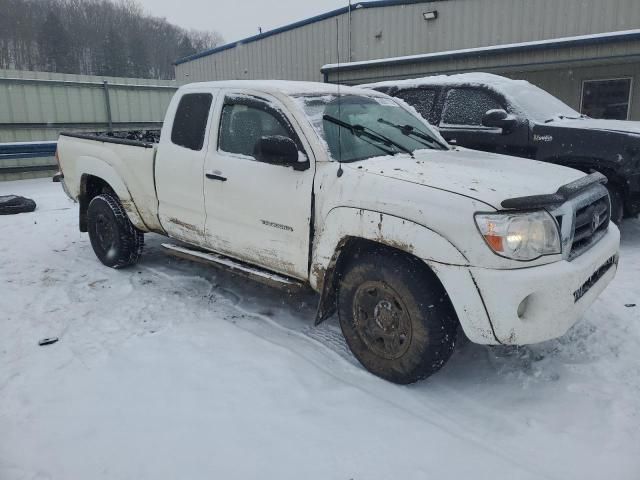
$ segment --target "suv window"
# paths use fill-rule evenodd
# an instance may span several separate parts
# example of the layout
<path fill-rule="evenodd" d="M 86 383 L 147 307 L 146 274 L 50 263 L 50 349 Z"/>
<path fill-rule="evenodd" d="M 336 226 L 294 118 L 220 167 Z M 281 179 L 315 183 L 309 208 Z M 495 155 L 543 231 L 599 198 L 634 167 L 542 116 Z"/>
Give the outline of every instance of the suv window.
<path fill-rule="evenodd" d="M 194 93 L 184 95 L 181 99 L 175 115 L 171 136 L 172 143 L 193 150 L 198 151 L 202 150 L 209 113 L 212 101 L 212 95 L 208 93 Z"/>
<path fill-rule="evenodd" d="M 428 121 L 432 122 L 432 113 L 436 96 L 436 91 L 434 90 L 422 88 L 413 88 L 415 89 L 410 89 L 398 91 L 395 96 L 403 100 L 416 109 L 416 110 L 422 117 Z"/>
<path fill-rule="evenodd" d="M 298 144 L 284 118 L 278 115 L 265 105 L 250 105 L 243 103 L 226 103 L 222 110 L 218 150 L 229 153 L 241 154 L 255 158 L 254 151 L 256 143 L 261 137 L 278 135 L 290 138 Z"/>
<path fill-rule="evenodd" d="M 441 125 L 450 125 L 481 126 L 483 117 L 488 110 L 504 108 L 494 96 L 484 90 L 469 88 L 457 88 L 449 91 L 447 94 L 443 111 Z"/>

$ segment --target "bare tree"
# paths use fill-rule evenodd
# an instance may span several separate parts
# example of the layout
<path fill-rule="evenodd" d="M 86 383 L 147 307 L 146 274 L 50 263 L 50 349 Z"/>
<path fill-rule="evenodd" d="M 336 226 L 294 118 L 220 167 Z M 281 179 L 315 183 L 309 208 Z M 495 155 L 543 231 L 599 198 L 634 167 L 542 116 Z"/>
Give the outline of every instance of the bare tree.
<path fill-rule="evenodd" d="M 0 0 L 0 68 L 50 71 L 67 73 L 96 74 L 131 77 L 170 79 L 174 76 L 173 62 L 177 59 L 221 44 L 223 40 L 219 33 L 184 29 L 171 24 L 164 19 L 147 15 L 135 0 L 121 0 L 117 3 L 111 0 Z"/>

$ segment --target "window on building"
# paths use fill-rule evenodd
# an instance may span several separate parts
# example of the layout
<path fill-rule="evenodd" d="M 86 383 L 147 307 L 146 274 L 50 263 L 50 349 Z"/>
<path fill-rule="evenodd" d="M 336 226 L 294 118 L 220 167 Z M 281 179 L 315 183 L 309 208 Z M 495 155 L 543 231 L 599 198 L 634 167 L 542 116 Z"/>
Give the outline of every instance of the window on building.
<path fill-rule="evenodd" d="M 470 126 L 481 126 L 484 115 L 490 110 L 503 108 L 495 97 L 488 92 L 480 89 L 468 88 L 451 89 L 447 94 L 442 116 L 441 125 Z"/>
<path fill-rule="evenodd" d="M 185 94 L 181 99 L 175 115 L 171 136 L 172 143 L 196 151 L 200 151 L 203 146 L 207 123 L 213 95 L 206 93 Z"/>
<path fill-rule="evenodd" d="M 414 89 L 401 90 L 394 95 L 396 96 L 415 108 L 419 114 L 428 121 L 433 123 L 432 113 L 437 91 L 423 88 L 416 88 Z"/>
<path fill-rule="evenodd" d="M 629 118 L 629 112 L 630 98 L 632 82 L 631 78 L 623 78 L 619 79 L 590 80 L 583 83 L 582 102 L 582 113 L 594 118 L 626 120 Z"/>
<path fill-rule="evenodd" d="M 221 151 L 255 157 L 254 152 L 257 141 L 264 136 L 282 136 L 291 138 L 292 136 L 283 119 L 277 117 L 272 113 L 264 109 L 243 104 L 227 104 L 223 107 L 219 138 L 219 147 Z"/>

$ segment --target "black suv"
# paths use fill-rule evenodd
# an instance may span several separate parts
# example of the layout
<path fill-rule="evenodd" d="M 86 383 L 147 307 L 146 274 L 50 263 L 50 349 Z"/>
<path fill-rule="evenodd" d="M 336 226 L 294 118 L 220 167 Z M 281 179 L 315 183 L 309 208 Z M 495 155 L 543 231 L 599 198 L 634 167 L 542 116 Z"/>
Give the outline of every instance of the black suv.
<path fill-rule="evenodd" d="M 618 224 L 625 213 L 632 215 L 640 213 L 640 122 L 592 119 L 580 114 L 549 93 L 527 82 L 484 73 L 470 73 L 447 76 L 439 76 L 410 80 L 389 81 L 364 86 L 401 98 L 414 108 L 433 125 L 438 127 L 443 137 L 450 143 L 474 149 L 524 157 L 568 166 L 589 173 L 597 170 L 607 177 L 612 207 L 612 220 Z"/>

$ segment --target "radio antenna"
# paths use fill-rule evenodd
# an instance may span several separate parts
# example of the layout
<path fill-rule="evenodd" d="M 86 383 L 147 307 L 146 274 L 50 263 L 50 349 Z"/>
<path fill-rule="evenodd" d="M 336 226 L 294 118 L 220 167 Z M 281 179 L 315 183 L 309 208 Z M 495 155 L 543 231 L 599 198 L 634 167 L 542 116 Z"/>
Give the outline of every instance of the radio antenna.
<path fill-rule="evenodd" d="M 340 46 L 339 39 L 340 41 L 339 32 L 340 28 L 339 23 L 339 15 L 336 19 L 336 37 L 337 59 L 337 81 L 338 109 L 338 116 L 340 120 L 342 120 L 341 113 L 341 106 L 340 83 Z M 341 150 L 342 140 L 341 138 L 342 134 L 342 129 L 340 126 L 338 129 L 338 152 L 339 160 L 338 158 L 339 167 L 337 172 L 337 176 L 340 177 L 343 175 L 342 162 L 342 154 Z"/>

